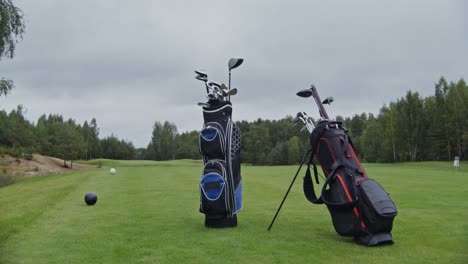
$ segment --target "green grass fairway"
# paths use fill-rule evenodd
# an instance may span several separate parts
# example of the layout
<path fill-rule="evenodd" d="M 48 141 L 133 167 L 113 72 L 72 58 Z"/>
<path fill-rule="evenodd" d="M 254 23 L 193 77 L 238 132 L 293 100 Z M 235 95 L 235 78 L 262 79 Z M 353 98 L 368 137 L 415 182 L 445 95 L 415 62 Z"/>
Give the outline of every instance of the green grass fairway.
<path fill-rule="evenodd" d="M 450 163 L 363 164 L 369 175 L 380 183 L 391 195 L 399 210 L 394 225 L 393 235 L 396 245 L 368 248 L 355 244 L 352 239 L 338 236 L 334 230 L 326 206 L 311 205 L 302 194 L 302 172 L 293 188 L 271 232 L 266 230 L 298 166 L 256 167 L 243 165 L 244 209 L 238 216 L 239 227 L 227 229 L 208 229 L 204 227 L 204 215 L 199 213 L 199 182 L 202 165 L 200 161 L 174 161 L 166 162 L 132 161 L 126 162 L 103 160 L 103 164 L 115 166 L 118 174 L 109 176 L 109 168 L 93 169 L 69 174 L 37 177 L 0 189 L 0 263 L 231 263 L 458 263 L 468 263 L 468 164 L 463 162 L 461 171 L 456 172 Z M 98 203 L 94 206 L 85 206 L 84 194 L 91 191 L 98 193 Z"/>

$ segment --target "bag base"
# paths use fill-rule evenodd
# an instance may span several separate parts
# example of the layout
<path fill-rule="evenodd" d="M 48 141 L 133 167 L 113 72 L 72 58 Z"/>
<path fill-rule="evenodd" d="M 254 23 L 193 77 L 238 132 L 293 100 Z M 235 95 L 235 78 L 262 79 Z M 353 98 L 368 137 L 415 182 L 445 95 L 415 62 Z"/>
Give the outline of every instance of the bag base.
<path fill-rule="evenodd" d="M 206 214 L 205 219 L 205 227 L 212 228 L 223 228 L 236 227 L 237 225 L 237 215 L 234 215 L 234 216 L 230 218 L 223 217 L 219 217 L 207 216 Z"/>
<path fill-rule="evenodd" d="M 376 234 L 370 234 L 366 236 L 355 237 L 355 241 L 359 244 L 366 246 L 376 246 L 389 244 L 393 244 L 395 243 L 393 240 L 391 233 L 378 233 Z"/>

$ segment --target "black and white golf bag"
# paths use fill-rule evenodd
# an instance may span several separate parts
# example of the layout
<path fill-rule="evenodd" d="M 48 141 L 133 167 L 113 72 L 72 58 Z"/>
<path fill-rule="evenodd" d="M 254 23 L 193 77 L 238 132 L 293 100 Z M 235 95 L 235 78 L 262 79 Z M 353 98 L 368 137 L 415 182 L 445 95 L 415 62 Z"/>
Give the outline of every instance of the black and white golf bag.
<path fill-rule="evenodd" d="M 240 130 L 231 119 L 232 113 L 232 106 L 230 101 L 219 101 L 213 100 L 209 107 L 203 107 L 204 126 L 200 133 L 199 140 L 200 153 L 202 153 L 204 165 L 200 183 L 200 212 L 205 214 L 205 226 L 210 227 L 233 227 L 237 225 L 237 214 L 242 208 L 242 188 L 240 164 L 240 154 L 241 134 Z"/>
<path fill-rule="evenodd" d="M 394 219 L 397 214 L 396 206 L 385 191 L 376 181 L 369 179 L 355 153 L 353 145 L 348 135 L 347 130 L 342 127 L 340 122 L 325 120 L 318 123 L 310 136 L 311 154 L 303 184 L 304 194 L 309 201 L 315 204 L 325 204 L 329 210 L 335 230 L 340 235 L 354 237 L 357 243 L 369 246 L 394 243 L 391 233 Z M 310 169 L 310 164 L 312 163 L 316 181 L 318 185 L 318 171 L 312 160 L 315 155 L 326 178 L 318 199 L 315 191 Z"/>

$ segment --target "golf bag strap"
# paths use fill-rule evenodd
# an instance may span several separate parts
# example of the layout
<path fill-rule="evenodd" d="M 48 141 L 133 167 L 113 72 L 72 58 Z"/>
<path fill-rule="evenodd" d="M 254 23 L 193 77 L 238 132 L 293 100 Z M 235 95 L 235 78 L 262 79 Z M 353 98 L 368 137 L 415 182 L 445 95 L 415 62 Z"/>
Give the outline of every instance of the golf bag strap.
<path fill-rule="evenodd" d="M 316 198 L 318 197 L 317 196 L 315 192 L 310 170 L 310 164 L 311 163 L 307 164 L 307 168 L 306 173 L 303 179 L 303 188 L 304 194 L 309 202 L 316 204 L 323 204 L 323 201 L 321 197 Z M 314 163 L 314 172 L 316 172 L 316 168 Z M 316 174 L 316 180 L 318 184 L 318 179 Z"/>

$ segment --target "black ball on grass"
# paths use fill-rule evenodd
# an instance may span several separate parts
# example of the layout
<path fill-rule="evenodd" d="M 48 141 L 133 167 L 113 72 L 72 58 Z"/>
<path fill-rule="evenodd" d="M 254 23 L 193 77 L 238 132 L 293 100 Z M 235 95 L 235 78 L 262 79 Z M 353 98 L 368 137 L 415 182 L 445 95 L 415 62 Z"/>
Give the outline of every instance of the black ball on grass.
<path fill-rule="evenodd" d="M 84 199 L 85 199 L 86 204 L 89 205 L 94 205 L 97 201 L 97 195 L 95 193 L 91 192 L 90 192 L 86 194 Z"/>

